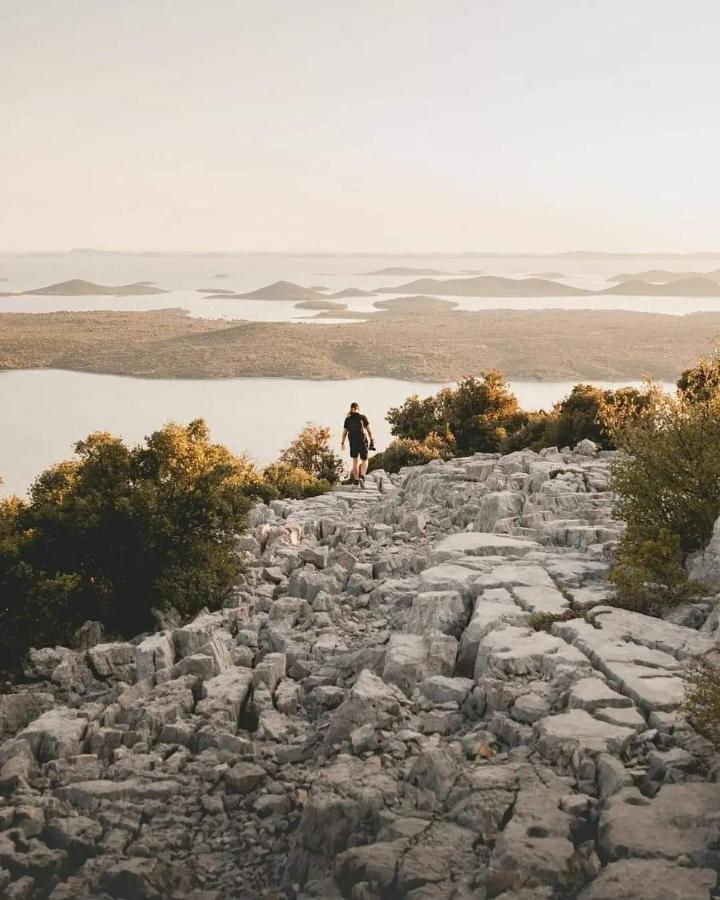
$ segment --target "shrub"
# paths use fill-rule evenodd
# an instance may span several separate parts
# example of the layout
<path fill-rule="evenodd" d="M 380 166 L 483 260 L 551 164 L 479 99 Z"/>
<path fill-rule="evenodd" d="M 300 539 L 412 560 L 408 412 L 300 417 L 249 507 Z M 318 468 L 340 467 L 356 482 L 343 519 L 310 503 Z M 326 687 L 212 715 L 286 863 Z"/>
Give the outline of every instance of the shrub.
<path fill-rule="evenodd" d="M 280 453 L 279 462 L 293 468 L 302 470 L 318 479 L 334 484 L 339 481 L 343 471 L 343 463 L 339 456 L 330 448 L 330 429 L 313 424 L 309 422 L 295 440 L 285 449 Z"/>
<path fill-rule="evenodd" d="M 438 435 L 431 435 L 423 441 L 401 438 L 392 442 L 385 450 L 374 455 L 369 462 L 369 470 L 383 469 L 388 472 L 395 473 L 405 466 L 421 465 L 437 459 L 447 459 L 451 457 L 452 453 L 447 444 Z"/>
<path fill-rule="evenodd" d="M 711 535 L 714 523 L 720 512 L 720 401 L 689 403 L 680 395 L 658 404 L 653 415 L 626 424 L 617 431 L 617 438 L 622 452 L 613 469 L 612 486 L 618 496 L 615 513 L 627 523 L 627 530 L 620 541 L 611 577 L 617 588 L 616 604 L 656 615 L 665 607 L 691 598 L 701 592 L 700 586 L 688 580 L 684 564 L 687 555 L 705 546 Z"/>
<path fill-rule="evenodd" d="M 704 658 L 698 658 L 688 674 L 688 687 L 685 704 L 685 708 L 690 724 L 701 734 L 710 740 L 716 747 L 720 747 L 720 668 Z"/>
<path fill-rule="evenodd" d="M 683 556 L 705 546 L 710 537 L 715 520 L 720 512 L 720 399 L 705 403 L 686 404 L 682 399 L 668 398 L 653 418 L 625 425 L 617 433 L 618 443 L 623 452 L 613 470 L 613 487 L 619 497 L 616 513 L 628 523 L 630 535 L 656 536 L 664 530 L 678 537 Z"/>
<path fill-rule="evenodd" d="M 651 615 L 660 615 L 664 609 L 691 600 L 704 593 L 702 586 L 689 579 L 684 565 L 679 536 L 663 529 L 651 536 L 641 536 L 628 531 L 619 544 L 615 562 L 610 575 L 610 580 L 617 588 L 613 603 L 623 608 Z"/>
<path fill-rule="evenodd" d="M 327 481 L 316 477 L 303 469 L 291 466 L 285 463 L 275 463 L 266 468 L 263 473 L 264 480 L 270 486 L 277 497 L 299 499 L 317 495 L 331 490 L 331 484 Z"/>
<path fill-rule="evenodd" d="M 710 358 L 703 358 L 694 366 L 684 371 L 676 384 L 679 392 L 687 403 L 707 403 L 720 396 L 720 353 Z"/>
<path fill-rule="evenodd" d="M 148 437 L 143 445 L 130 447 L 107 433 L 95 433 L 76 445 L 77 459 L 54 466 L 35 480 L 27 503 L 16 498 L 0 503 L 0 658 L 3 668 L 13 669 L 29 647 L 69 641 L 74 630 L 86 619 L 98 619 L 112 633 L 131 636 L 153 625 L 151 609 L 173 607 L 188 616 L 207 606 L 218 606 L 238 575 L 238 562 L 234 549 L 237 532 L 242 529 L 251 498 L 263 494 L 262 477 L 247 460 L 210 441 L 207 425 L 198 419 L 185 428 L 171 423 Z"/>

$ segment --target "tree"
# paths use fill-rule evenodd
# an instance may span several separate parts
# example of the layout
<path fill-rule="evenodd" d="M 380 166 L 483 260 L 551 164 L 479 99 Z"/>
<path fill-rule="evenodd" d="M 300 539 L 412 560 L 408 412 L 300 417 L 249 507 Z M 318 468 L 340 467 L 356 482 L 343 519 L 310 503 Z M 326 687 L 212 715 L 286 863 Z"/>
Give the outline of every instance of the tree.
<path fill-rule="evenodd" d="M 330 448 L 331 430 L 309 422 L 293 442 L 280 453 L 279 462 L 296 469 L 300 469 L 316 478 L 327 482 L 332 485 L 338 482 L 342 474 L 343 468 L 343 463 L 339 456 Z"/>
<path fill-rule="evenodd" d="M 442 419 L 442 398 L 450 389 L 445 389 L 436 395 L 421 399 L 417 394 L 409 396 L 401 406 L 390 409 L 387 415 L 387 420 L 391 426 L 391 432 L 394 436 L 423 442 L 432 433 L 442 433 L 447 431 L 448 425 Z"/>
<path fill-rule="evenodd" d="M 238 558 L 233 550 L 251 501 L 265 490 L 261 476 L 248 460 L 235 456 L 224 446 L 212 443 L 204 420 L 197 420 L 184 427 L 171 423 L 148 437 L 144 445 L 130 447 L 108 433 L 95 433 L 76 445 L 77 458 L 50 468 L 34 482 L 27 503 L 14 498 L 0 504 L 0 657 L 7 668 L 17 665 L 29 646 L 67 641 L 76 627 L 88 618 L 98 619 L 113 633 L 130 636 L 153 625 L 152 608 L 174 607 L 183 615 L 192 615 L 204 606 L 217 607 L 238 576 Z"/>

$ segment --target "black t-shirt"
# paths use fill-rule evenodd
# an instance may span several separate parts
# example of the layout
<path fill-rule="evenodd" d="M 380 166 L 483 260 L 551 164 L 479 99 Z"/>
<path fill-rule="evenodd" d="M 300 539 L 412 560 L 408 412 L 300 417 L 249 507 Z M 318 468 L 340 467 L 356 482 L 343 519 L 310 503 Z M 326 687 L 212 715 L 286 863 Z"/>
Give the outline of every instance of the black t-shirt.
<path fill-rule="evenodd" d="M 344 429 L 347 430 L 349 437 L 357 439 L 362 438 L 364 434 L 363 428 L 369 428 L 369 422 L 366 416 L 354 411 L 348 415 L 344 422 Z"/>

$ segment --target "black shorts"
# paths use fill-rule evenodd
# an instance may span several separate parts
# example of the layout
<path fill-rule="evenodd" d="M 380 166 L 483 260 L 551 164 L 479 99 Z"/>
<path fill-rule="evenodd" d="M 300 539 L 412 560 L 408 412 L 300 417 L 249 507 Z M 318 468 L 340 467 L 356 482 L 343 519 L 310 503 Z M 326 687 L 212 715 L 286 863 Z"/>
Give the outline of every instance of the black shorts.
<path fill-rule="evenodd" d="M 368 458 L 368 444 L 364 437 L 355 438 L 351 435 L 349 440 L 350 448 L 350 456 L 354 459 L 359 456 L 362 461 L 366 461 Z"/>

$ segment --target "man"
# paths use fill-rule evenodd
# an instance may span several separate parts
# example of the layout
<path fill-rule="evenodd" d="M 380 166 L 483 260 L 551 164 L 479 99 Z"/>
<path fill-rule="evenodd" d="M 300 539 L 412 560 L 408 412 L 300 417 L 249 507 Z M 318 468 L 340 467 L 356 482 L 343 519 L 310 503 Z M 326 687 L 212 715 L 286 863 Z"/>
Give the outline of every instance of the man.
<path fill-rule="evenodd" d="M 365 488 L 365 477 L 368 466 L 368 449 L 374 449 L 374 441 L 370 425 L 366 416 L 360 413 L 358 402 L 353 402 L 350 406 L 350 410 L 344 422 L 341 444 L 341 449 L 344 450 L 346 440 L 349 440 L 350 454 L 352 461 L 352 470 L 350 479 L 345 484 L 360 484 L 361 488 Z"/>

